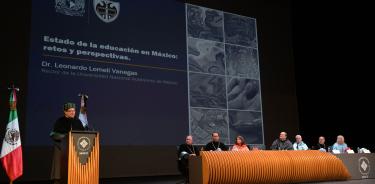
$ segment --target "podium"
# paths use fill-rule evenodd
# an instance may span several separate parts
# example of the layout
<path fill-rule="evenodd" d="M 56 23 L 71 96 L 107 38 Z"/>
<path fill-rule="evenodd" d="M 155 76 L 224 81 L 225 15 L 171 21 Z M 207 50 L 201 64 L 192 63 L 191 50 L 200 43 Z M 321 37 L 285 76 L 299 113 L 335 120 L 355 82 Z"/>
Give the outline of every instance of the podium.
<path fill-rule="evenodd" d="M 99 133 L 91 131 L 70 131 L 68 135 L 67 139 L 65 139 L 66 143 L 65 158 L 62 163 L 61 178 L 63 183 L 72 184 L 99 184 Z"/>

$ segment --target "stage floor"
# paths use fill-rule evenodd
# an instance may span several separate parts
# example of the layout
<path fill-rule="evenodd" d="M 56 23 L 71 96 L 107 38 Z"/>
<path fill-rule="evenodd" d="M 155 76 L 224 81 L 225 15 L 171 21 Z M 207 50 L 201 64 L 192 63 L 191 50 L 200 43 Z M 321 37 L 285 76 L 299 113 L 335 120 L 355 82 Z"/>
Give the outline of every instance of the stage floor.
<path fill-rule="evenodd" d="M 103 180 L 99 183 L 104 184 L 178 184 L 182 183 L 183 178 L 180 176 L 164 176 L 160 177 L 147 177 L 135 178 L 131 178 L 113 179 Z M 375 183 L 375 179 L 366 179 L 364 180 L 357 180 L 341 181 L 321 182 L 317 182 L 320 184 L 373 184 Z M 307 183 L 310 184 L 315 184 L 313 183 Z"/>
<path fill-rule="evenodd" d="M 340 181 L 324 182 L 319 182 L 319 184 L 373 184 L 375 183 L 375 179 L 365 179 L 363 180 L 356 180 Z M 315 184 L 313 183 L 308 183 L 311 184 Z"/>
<path fill-rule="evenodd" d="M 150 176 L 148 177 L 142 177 L 122 178 L 102 179 L 100 180 L 100 184 L 178 184 L 183 183 L 182 181 L 182 177 L 180 176 Z M 375 179 L 366 179 L 364 180 L 358 180 L 340 181 L 322 182 L 317 183 L 319 184 L 373 184 L 375 183 Z M 49 184 L 53 182 L 49 181 L 38 181 L 36 182 L 17 182 L 15 183 L 22 184 Z M 313 183 L 307 183 L 310 184 L 315 184 Z"/>

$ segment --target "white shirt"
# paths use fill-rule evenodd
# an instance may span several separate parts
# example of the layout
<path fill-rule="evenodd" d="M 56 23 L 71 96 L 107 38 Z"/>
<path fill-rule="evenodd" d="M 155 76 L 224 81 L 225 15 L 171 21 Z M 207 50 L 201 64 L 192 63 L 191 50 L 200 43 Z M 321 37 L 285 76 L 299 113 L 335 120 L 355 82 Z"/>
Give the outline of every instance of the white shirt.
<path fill-rule="evenodd" d="M 295 142 L 293 145 L 293 149 L 296 150 L 308 150 L 308 147 L 303 141 L 299 143 Z"/>

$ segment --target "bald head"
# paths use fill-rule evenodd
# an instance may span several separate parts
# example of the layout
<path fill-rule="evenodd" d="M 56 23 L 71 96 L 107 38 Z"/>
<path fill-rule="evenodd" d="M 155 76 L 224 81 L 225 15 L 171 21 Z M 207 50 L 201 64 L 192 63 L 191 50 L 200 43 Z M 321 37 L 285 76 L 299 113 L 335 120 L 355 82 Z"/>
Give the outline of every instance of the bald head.
<path fill-rule="evenodd" d="M 186 138 L 185 143 L 189 145 L 192 145 L 193 143 L 193 137 L 190 135 L 186 136 Z"/>
<path fill-rule="evenodd" d="M 301 143 L 302 141 L 302 136 L 301 135 L 297 135 L 296 134 L 295 139 L 297 143 Z"/>

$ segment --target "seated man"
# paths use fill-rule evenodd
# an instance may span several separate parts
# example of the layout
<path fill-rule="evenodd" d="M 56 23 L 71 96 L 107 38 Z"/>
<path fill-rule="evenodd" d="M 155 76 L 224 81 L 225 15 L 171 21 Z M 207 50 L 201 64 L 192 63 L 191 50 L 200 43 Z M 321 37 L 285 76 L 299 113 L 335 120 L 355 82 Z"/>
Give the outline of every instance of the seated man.
<path fill-rule="evenodd" d="M 287 139 L 287 133 L 285 132 L 281 132 L 278 139 L 277 139 L 272 143 L 271 148 L 273 150 L 293 150 L 293 146 L 291 142 Z"/>
<path fill-rule="evenodd" d="M 347 144 L 345 143 L 344 138 L 342 135 L 338 135 L 340 136 L 337 136 L 337 142 L 332 146 L 332 150 L 337 150 L 341 153 L 344 153 L 348 148 Z"/>
<path fill-rule="evenodd" d="M 293 149 L 296 150 L 308 150 L 308 146 L 302 141 L 302 136 L 300 135 L 296 135 L 295 140 L 296 138 L 296 141 L 293 145 Z"/>
<path fill-rule="evenodd" d="M 178 168 L 181 173 L 184 177 L 187 183 L 189 182 L 189 178 L 188 159 L 190 156 L 195 156 L 199 155 L 199 150 L 196 145 L 195 147 L 193 144 L 193 138 L 191 135 L 187 135 L 189 136 L 186 136 L 185 143 L 180 145 L 179 147 L 178 154 Z"/>
<path fill-rule="evenodd" d="M 204 146 L 204 151 L 227 151 L 228 149 L 228 148 L 224 143 L 220 142 L 220 140 L 219 133 L 217 132 L 213 132 L 212 135 L 212 141 L 206 144 L 205 148 Z"/>
<path fill-rule="evenodd" d="M 315 150 L 320 150 L 326 152 L 327 152 L 328 149 L 325 143 L 325 138 L 324 136 L 320 136 L 318 142 L 318 144 L 314 147 L 312 148 Z"/>

